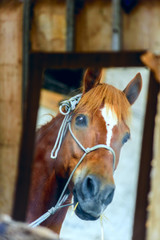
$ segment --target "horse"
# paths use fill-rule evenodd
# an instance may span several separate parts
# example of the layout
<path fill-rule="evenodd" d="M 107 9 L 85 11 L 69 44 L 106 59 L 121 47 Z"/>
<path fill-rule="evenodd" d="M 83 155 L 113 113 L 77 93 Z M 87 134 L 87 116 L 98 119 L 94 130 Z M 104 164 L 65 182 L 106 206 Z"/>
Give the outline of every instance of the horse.
<path fill-rule="evenodd" d="M 27 222 L 31 222 L 47 211 L 50 207 L 55 206 L 71 173 L 73 172 L 72 176 L 65 190 L 66 194 L 65 204 L 73 202 L 76 207 L 75 213 L 80 219 L 87 220 L 94 220 L 98 219 L 106 208 L 112 201 L 115 190 L 115 185 L 113 175 L 119 161 L 120 151 L 122 147 L 130 138 L 130 129 L 131 107 L 134 103 L 139 95 L 142 87 L 142 80 L 140 72 L 131 80 L 123 91 L 120 90 L 111 85 L 100 82 L 102 75 L 102 70 L 89 68 L 85 72 L 82 83 L 82 94 L 72 110 L 67 113 L 69 117 L 65 124 L 65 130 L 63 134 L 59 148 L 53 159 L 50 154 L 53 150 L 57 137 L 64 122 L 65 116 L 60 113 L 49 122 L 38 130 L 36 135 L 34 159 L 33 163 L 31 187 L 27 215 Z M 47 227 L 59 234 L 63 222 L 68 209 L 68 207 L 58 209 L 58 211 L 41 224 Z"/>

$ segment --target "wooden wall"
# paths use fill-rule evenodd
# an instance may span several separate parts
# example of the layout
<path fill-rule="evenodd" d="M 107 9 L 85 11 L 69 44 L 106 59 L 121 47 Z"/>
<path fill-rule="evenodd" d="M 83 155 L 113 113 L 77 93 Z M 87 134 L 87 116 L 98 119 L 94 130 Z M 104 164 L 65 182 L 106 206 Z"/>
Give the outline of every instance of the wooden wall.
<path fill-rule="evenodd" d="M 34 12 L 31 30 L 31 34 L 32 50 L 37 51 L 51 52 L 52 51 L 65 51 L 66 33 L 66 9 L 65 0 L 58 1 L 59 0 L 39 0 L 35 2 Z"/>
<path fill-rule="evenodd" d="M 139 50 L 141 49 L 155 51 L 159 51 L 160 53 L 160 23 L 159 19 L 160 13 L 160 1 L 158 0 L 140 0 L 139 3 L 129 15 L 125 14 L 123 14 L 123 48 L 126 50 Z"/>
<path fill-rule="evenodd" d="M 12 202 L 14 191 L 17 164 L 19 148 L 20 137 L 21 129 L 21 103 L 22 65 L 21 67 L 22 59 L 22 47 L 21 43 L 22 39 L 22 4 L 12 4 L 9 2 L 9 4 L 7 0 L 5 4 L 0 4 L 0 212 L 6 213 L 10 214 L 12 209 Z"/>
<path fill-rule="evenodd" d="M 112 14 L 111 1 L 99 0 L 100 1 L 92 0 L 94 1 L 90 0 L 89 1 L 85 1 L 85 3 L 84 8 L 80 10 L 79 14 L 77 14 L 76 19 L 76 50 L 79 51 L 98 51 L 111 50 L 112 28 Z"/>
<path fill-rule="evenodd" d="M 86 0 L 84 6 L 76 15 L 76 51 L 102 51 L 111 50 L 112 24 L 112 6 L 110 0 Z M 159 19 L 160 11 L 160 0 L 141 0 L 135 8 L 134 8 L 129 15 L 122 11 L 123 27 L 123 39 L 122 44 L 124 50 L 148 50 L 160 51 L 160 23 Z M 65 51 L 66 47 L 65 40 L 66 42 L 66 21 L 65 23 L 66 15 L 66 7 L 65 0 L 57 1 L 59 0 L 38 0 L 35 5 L 33 17 L 33 22 L 31 34 L 32 50 L 39 51 Z"/>

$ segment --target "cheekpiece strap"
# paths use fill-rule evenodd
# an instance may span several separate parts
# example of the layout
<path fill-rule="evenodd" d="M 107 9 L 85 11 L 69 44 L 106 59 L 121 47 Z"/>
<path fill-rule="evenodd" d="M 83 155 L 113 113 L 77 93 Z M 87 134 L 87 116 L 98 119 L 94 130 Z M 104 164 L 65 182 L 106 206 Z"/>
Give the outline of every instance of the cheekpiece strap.
<path fill-rule="evenodd" d="M 73 97 L 68 100 L 62 101 L 60 104 L 59 110 L 62 115 L 66 115 L 65 116 L 62 123 L 58 133 L 56 141 L 54 146 L 51 152 L 51 158 L 53 159 L 57 158 L 58 153 L 60 149 L 63 139 L 64 136 L 66 131 L 67 125 L 70 120 L 70 112 L 74 110 L 79 102 L 81 98 L 82 94 L 79 94 Z"/>

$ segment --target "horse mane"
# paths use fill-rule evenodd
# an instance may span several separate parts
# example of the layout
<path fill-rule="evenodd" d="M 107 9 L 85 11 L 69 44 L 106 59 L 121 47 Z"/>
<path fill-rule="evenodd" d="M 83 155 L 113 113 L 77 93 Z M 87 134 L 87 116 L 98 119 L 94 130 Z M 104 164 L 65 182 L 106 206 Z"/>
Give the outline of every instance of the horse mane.
<path fill-rule="evenodd" d="M 130 105 L 124 93 L 118 89 L 108 84 L 103 83 L 91 89 L 83 95 L 80 101 L 75 110 L 75 112 L 81 111 L 83 112 L 94 113 L 99 109 L 105 104 L 109 105 L 110 108 L 117 114 L 118 120 L 127 120 L 130 115 Z"/>

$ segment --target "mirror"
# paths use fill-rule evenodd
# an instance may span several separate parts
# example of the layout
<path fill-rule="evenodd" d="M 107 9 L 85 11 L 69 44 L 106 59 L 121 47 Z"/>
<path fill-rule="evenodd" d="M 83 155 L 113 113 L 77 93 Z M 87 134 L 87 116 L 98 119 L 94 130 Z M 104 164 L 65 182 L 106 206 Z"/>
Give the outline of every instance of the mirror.
<path fill-rule="evenodd" d="M 120 160 L 117 168 L 114 174 L 114 177 L 116 188 L 113 200 L 111 204 L 107 208 L 102 216 L 102 218 L 95 221 L 83 221 L 73 214 L 73 207 L 70 207 L 62 227 L 60 237 L 63 239 L 68 239 L 73 240 L 77 239 L 90 240 L 102 239 L 113 240 L 124 240 L 124 235 L 126 240 L 132 240 L 132 229 L 133 225 L 138 175 L 141 147 L 142 138 L 147 96 L 148 91 L 149 71 L 145 68 L 131 68 L 110 68 L 104 69 L 104 73 L 102 81 L 112 85 L 121 90 L 123 90 L 132 78 L 139 72 L 141 73 L 143 81 L 142 90 L 138 99 L 132 107 L 131 136 L 131 140 L 124 145 L 121 151 Z M 52 116 L 48 114 L 56 115 L 58 111 L 58 104 L 63 100 L 77 94 L 81 85 L 81 81 L 84 71 L 83 69 L 68 69 L 70 70 L 64 69 L 60 70 L 45 70 L 45 79 L 42 91 L 41 92 L 40 106 L 38 115 L 37 126 L 38 127 L 51 120 Z"/>

